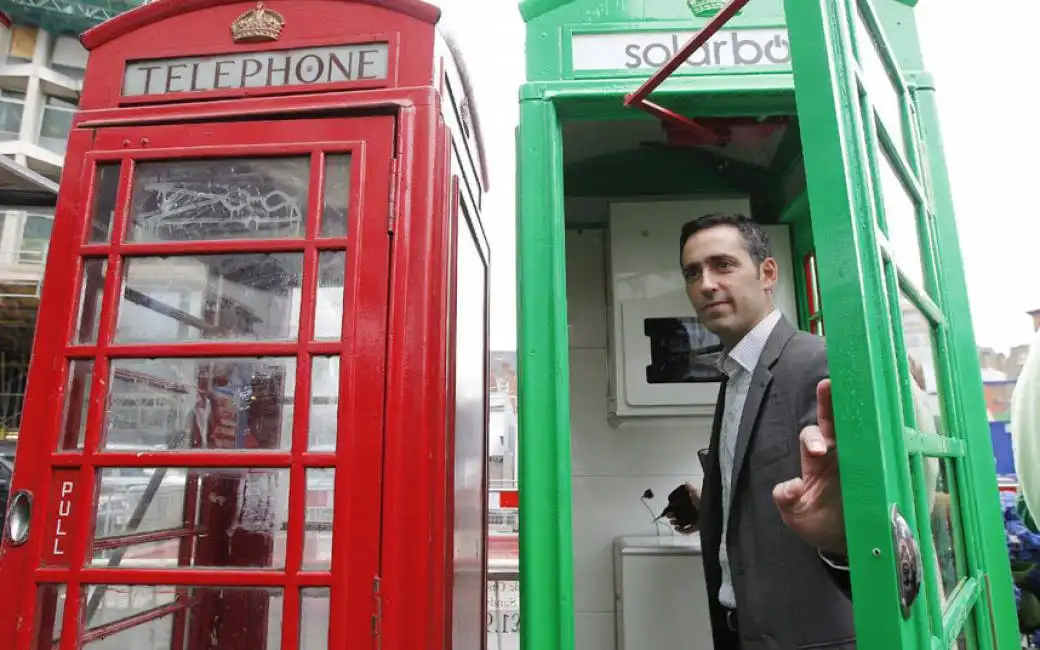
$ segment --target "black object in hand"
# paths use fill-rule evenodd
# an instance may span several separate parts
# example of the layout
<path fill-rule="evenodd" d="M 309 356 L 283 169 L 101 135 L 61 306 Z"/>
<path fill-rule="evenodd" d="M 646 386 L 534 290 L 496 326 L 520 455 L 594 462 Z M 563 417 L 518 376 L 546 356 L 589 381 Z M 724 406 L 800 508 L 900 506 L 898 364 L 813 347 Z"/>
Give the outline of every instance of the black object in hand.
<path fill-rule="evenodd" d="M 659 518 L 674 517 L 676 527 L 683 530 L 697 525 L 699 517 L 699 510 L 694 504 L 688 488 L 684 485 L 680 485 L 671 492 L 668 497 L 668 504 L 662 512 Z"/>

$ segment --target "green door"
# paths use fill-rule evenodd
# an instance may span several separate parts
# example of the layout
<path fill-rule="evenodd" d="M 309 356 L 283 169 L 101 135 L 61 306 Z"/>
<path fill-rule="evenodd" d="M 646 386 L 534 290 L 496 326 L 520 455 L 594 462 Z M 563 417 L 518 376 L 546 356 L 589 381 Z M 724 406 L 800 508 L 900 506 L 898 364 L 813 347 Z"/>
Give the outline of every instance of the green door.
<path fill-rule="evenodd" d="M 914 0 L 785 0 L 822 302 L 829 326 L 827 331 L 859 647 L 874 650 L 1020 647 L 995 471 L 953 212 L 937 128 L 933 90 L 922 70 L 902 70 L 890 46 L 916 47 L 912 16 Z M 914 582 L 899 570 L 893 520 L 905 520 L 921 554 L 919 594 L 906 603 L 901 585 Z M 921 56 L 900 51 L 903 60 L 919 60 Z"/>

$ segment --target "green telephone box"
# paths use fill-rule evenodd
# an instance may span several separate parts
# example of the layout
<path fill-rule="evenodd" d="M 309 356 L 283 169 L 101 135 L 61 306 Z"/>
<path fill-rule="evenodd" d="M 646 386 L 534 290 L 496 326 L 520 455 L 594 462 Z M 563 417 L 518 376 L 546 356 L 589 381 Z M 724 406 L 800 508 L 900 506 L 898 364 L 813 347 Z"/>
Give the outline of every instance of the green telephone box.
<path fill-rule="evenodd" d="M 621 592 L 611 592 L 612 540 L 633 534 L 670 535 L 652 524 L 636 490 L 654 484 L 656 493 L 695 473 L 697 438 L 703 441 L 711 407 L 702 386 L 669 383 L 669 335 L 654 332 L 690 325 L 677 305 L 679 219 L 720 207 L 745 210 L 770 229 L 788 277 L 789 315 L 804 329 L 828 336 L 859 649 L 1020 648 L 1010 571 L 963 268 L 936 109 L 937 92 L 924 66 L 915 25 L 915 0 L 749 0 L 521 0 L 520 11 L 527 25 L 527 83 L 521 88 L 518 139 L 518 234 L 522 647 L 528 650 L 602 650 L 622 638 Z M 906 600 L 893 521 L 907 524 L 921 553 L 923 576 L 918 596 Z M 917 388 L 925 396 L 926 416 L 914 407 Z"/>

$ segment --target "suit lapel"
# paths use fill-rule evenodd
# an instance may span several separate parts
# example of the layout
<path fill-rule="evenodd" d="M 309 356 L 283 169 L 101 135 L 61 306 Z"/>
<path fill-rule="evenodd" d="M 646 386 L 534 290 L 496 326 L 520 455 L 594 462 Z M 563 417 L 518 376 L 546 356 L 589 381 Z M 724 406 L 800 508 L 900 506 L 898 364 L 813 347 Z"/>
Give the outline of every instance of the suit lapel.
<path fill-rule="evenodd" d="M 731 496 L 735 494 L 747 452 L 760 412 L 764 397 L 773 378 L 771 369 L 778 359 L 784 347 L 794 333 L 794 328 L 782 317 L 773 330 L 764 347 L 758 363 L 752 375 L 740 421 L 734 452 L 731 489 Z"/>

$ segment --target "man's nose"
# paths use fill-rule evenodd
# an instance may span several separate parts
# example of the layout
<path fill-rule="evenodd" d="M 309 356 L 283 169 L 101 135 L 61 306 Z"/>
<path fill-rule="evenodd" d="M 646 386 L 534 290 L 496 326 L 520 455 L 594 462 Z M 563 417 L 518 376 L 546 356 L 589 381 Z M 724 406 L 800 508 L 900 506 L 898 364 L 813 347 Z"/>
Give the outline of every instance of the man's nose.
<path fill-rule="evenodd" d="M 703 271 L 700 280 L 701 280 L 700 284 L 701 292 L 706 295 L 714 294 L 719 289 L 718 284 L 714 278 L 712 273 L 708 271 Z"/>

